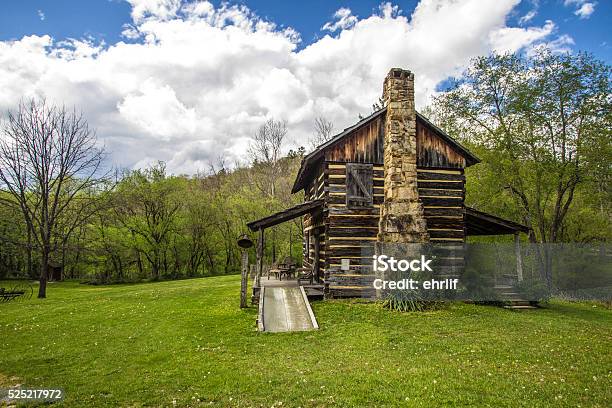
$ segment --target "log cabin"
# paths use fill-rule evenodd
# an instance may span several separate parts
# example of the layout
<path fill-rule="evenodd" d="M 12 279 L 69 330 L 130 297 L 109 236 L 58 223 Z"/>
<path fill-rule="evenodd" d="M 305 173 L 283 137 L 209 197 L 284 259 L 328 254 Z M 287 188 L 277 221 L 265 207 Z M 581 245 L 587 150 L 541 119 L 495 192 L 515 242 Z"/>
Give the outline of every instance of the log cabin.
<path fill-rule="evenodd" d="M 303 217 L 303 266 L 312 270 L 316 281 L 323 285 L 325 297 L 345 297 L 362 296 L 364 290 L 372 290 L 372 253 L 375 243 L 441 243 L 462 245 L 469 235 L 489 235 L 512 234 L 518 239 L 518 233 L 528 231 L 525 226 L 465 206 L 465 169 L 480 162 L 479 158 L 415 110 L 414 77 L 411 71 L 395 68 L 390 70 L 383 84 L 384 107 L 335 136 L 304 157 L 291 193 L 304 192 L 304 203 L 247 224 L 251 230 L 259 232 L 257 273 L 261 275 L 265 229 L 297 217 Z"/>

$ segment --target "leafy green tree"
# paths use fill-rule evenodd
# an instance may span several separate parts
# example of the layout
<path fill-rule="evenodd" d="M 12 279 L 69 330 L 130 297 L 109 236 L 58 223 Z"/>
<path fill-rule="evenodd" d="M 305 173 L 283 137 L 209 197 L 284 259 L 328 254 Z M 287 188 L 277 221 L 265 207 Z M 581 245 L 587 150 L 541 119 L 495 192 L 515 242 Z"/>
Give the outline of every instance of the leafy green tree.
<path fill-rule="evenodd" d="M 604 186 L 610 181 L 610 163 L 612 158 L 610 148 L 610 67 L 587 54 L 555 54 L 541 48 L 534 56 L 508 54 L 477 58 L 461 80 L 449 91 L 442 94 L 435 100 L 435 108 L 444 123 L 458 134 L 466 135 L 467 141 L 474 145 L 484 162 L 476 171 L 490 179 L 494 190 L 502 191 L 511 197 L 524 223 L 532 228 L 531 241 L 558 242 L 564 222 L 580 186 L 593 177 Z"/>
<path fill-rule="evenodd" d="M 555 243 L 563 239 L 574 241 L 578 239 L 567 232 L 585 233 L 578 228 L 568 228 L 571 221 L 582 223 L 586 222 L 569 215 L 573 204 L 581 197 L 586 205 L 589 196 L 598 195 L 600 203 L 609 195 L 612 153 L 610 145 L 611 116 L 610 66 L 585 53 L 571 54 L 556 54 L 542 48 L 532 55 L 504 54 L 477 58 L 459 81 L 448 91 L 436 98 L 433 108 L 438 123 L 470 145 L 483 160 L 482 164 L 469 171 L 468 201 L 496 207 L 517 215 L 531 230 L 529 237 L 531 242 Z M 545 245 L 539 254 L 541 274 L 551 286 L 551 254 Z M 609 215 L 606 219 L 602 205 L 599 218 L 603 223 L 603 230 L 609 232 Z M 593 212 L 576 210 L 575 214 L 590 216 Z"/>
<path fill-rule="evenodd" d="M 145 170 L 137 170 L 126 176 L 117 187 L 114 209 L 118 222 L 132 234 L 138 255 L 142 254 L 150 266 L 152 279 L 156 280 L 168 271 L 167 253 L 172 233 L 176 231 L 176 226 L 175 222 L 181 205 L 173 179 L 166 176 L 165 164 L 161 162 Z"/>

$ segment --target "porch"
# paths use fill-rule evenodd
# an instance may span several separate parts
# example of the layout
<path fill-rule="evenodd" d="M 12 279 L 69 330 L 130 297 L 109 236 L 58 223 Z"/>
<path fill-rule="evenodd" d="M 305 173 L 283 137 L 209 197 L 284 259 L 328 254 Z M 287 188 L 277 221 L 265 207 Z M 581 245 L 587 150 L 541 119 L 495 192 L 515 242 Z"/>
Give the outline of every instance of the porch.
<path fill-rule="evenodd" d="M 295 276 L 289 272 L 291 268 L 287 266 L 281 267 L 277 265 L 264 266 L 265 230 L 274 226 L 308 214 L 314 214 L 321 211 L 323 206 L 323 200 L 319 199 L 305 202 L 285 210 L 247 224 L 250 230 L 258 233 L 256 256 L 256 268 L 253 283 L 253 303 L 258 303 L 260 299 L 260 293 L 264 287 L 303 287 L 306 294 L 309 298 L 318 299 L 323 297 L 323 287 L 319 264 L 319 243 L 315 241 L 314 259 L 311 265 L 304 264 L 299 268 L 295 268 Z"/>
<path fill-rule="evenodd" d="M 298 282 L 298 279 L 285 279 L 281 280 L 275 277 L 269 276 L 264 276 L 261 280 L 260 288 L 264 287 L 269 288 L 275 288 L 280 287 L 284 288 L 297 287 L 295 288 L 303 287 L 309 300 L 322 300 L 324 292 L 324 287 L 323 283 L 312 283 Z"/>

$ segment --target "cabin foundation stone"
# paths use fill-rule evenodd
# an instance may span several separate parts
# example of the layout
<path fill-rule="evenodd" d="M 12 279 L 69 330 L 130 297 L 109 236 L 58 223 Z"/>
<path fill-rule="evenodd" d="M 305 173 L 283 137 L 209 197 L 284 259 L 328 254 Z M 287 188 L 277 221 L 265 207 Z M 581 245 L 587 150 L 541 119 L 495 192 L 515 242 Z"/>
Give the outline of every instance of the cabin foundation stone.
<path fill-rule="evenodd" d="M 414 76 L 410 71 L 394 68 L 388 73 L 383 86 L 383 99 L 387 108 L 385 123 L 384 150 L 384 159 L 385 199 L 381 207 L 378 238 L 378 242 L 401 243 L 421 243 L 430 241 L 423 208 L 418 196 L 417 179 L 417 153 L 416 114 L 414 98 Z"/>

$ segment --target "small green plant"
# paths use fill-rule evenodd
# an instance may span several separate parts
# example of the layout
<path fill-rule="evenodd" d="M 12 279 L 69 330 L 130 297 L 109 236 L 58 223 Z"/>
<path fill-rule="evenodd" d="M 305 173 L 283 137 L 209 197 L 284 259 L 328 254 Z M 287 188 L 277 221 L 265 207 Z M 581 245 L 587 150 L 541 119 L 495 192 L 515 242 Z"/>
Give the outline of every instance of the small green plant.
<path fill-rule="evenodd" d="M 423 298 L 418 290 L 396 290 L 388 293 L 384 299 L 382 305 L 386 308 L 397 311 L 406 312 L 419 312 L 421 311 L 438 309 L 441 305 L 441 301 L 432 300 Z"/>

